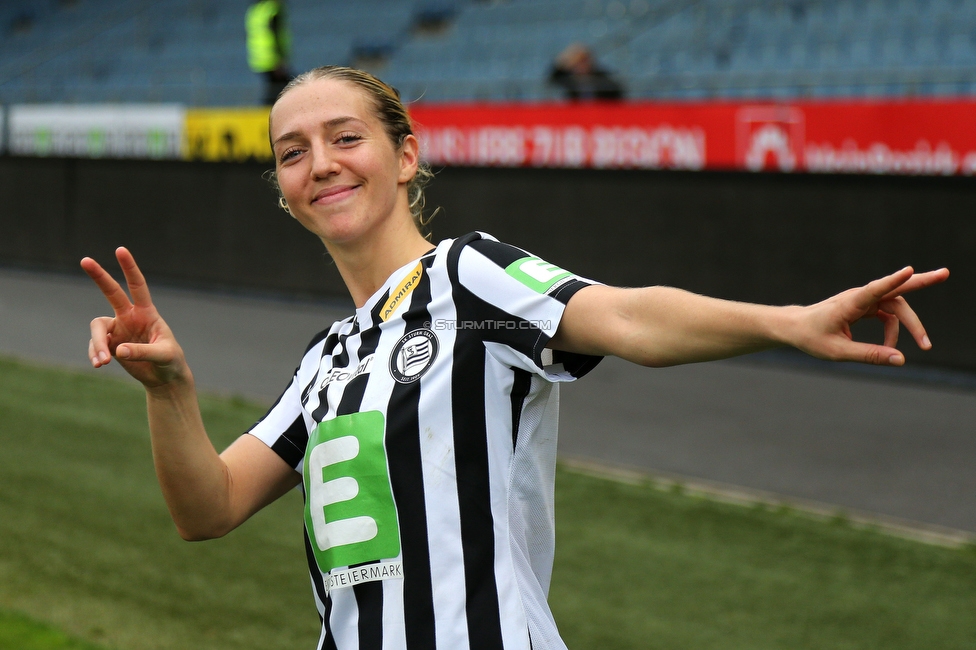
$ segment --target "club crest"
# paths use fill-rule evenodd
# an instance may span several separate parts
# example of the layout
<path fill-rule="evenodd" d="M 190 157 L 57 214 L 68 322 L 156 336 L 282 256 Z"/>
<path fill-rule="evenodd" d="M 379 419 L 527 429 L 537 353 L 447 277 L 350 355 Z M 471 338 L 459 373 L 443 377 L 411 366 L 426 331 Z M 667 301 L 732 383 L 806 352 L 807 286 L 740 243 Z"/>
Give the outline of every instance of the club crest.
<path fill-rule="evenodd" d="M 398 383 L 411 383 L 421 378 L 432 365 L 437 355 L 439 347 L 435 334 L 430 329 L 417 329 L 407 333 L 400 338 L 394 348 L 390 358 L 390 373 Z"/>

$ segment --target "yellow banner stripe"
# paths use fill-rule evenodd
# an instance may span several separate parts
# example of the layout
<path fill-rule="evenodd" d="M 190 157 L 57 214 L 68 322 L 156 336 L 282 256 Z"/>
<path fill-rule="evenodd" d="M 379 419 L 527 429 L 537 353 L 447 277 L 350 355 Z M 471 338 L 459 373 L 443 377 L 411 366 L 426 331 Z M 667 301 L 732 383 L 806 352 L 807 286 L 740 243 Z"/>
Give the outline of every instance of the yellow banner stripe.
<path fill-rule="evenodd" d="M 183 148 L 183 158 L 187 160 L 220 161 L 244 161 L 249 160 L 270 161 L 274 158 L 269 144 L 268 127 L 269 107 L 250 108 L 189 109 L 186 113 Z"/>

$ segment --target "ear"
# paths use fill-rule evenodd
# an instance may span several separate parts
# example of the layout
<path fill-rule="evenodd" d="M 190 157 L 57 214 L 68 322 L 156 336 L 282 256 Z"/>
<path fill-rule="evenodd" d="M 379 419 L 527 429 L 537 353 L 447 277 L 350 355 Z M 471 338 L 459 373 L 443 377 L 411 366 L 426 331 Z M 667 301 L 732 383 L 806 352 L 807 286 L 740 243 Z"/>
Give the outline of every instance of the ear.
<path fill-rule="evenodd" d="M 398 180 L 401 183 L 407 183 L 415 177 L 419 162 L 420 148 L 418 140 L 414 135 L 410 134 L 405 137 L 400 149 L 400 172 Z"/>

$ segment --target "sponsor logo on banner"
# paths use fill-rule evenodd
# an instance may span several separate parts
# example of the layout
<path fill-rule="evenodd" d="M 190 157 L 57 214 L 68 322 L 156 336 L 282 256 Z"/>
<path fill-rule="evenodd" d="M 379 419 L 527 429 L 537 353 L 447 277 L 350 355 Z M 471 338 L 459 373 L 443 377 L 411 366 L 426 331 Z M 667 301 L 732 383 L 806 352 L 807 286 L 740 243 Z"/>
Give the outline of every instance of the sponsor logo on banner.
<path fill-rule="evenodd" d="M 651 128 L 633 127 L 595 127 L 592 131 L 592 166 L 599 168 L 628 168 L 701 170 L 705 165 L 705 133 L 700 129 L 673 128 L 669 124 Z"/>
<path fill-rule="evenodd" d="M 875 142 L 861 149 L 855 140 L 848 138 L 839 148 L 827 143 L 808 143 L 805 150 L 806 169 L 811 172 L 832 173 L 860 173 L 926 175 L 952 175 L 960 171 L 966 174 L 973 174 L 972 168 L 966 169 L 973 159 L 973 153 L 968 154 L 960 163 L 961 156 L 945 142 L 940 142 L 934 147 L 926 140 L 919 140 L 911 150 L 897 150 L 882 142 Z"/>
<path fill-rule="evenodd" d="M 186 110 L 180 105 L 55 105 L 16 105 L 9 108 L 9 152 L 16 155 L 98 158 L 129 158 L 170 159 L 179 158 Z"/>
<path fill-rule="evenodd" d="M 802 165 L 801 157 L 804 147 L 804 113 L 798 109 L 790 107 L 745 107 L 738 111 L 736 117 L 736 135 L 737 163 L 749 171 L 760 171 L 771 170 L 789 172 L 799 170 Z"/>
<path fill-rule="evenodd" d="M 430 329 L 423 328 L 414 330 L 403 335 L 394 347 L 390 360 L 390 373 L 397 382 L 406 384 L 416 382 L 429 370 L 437 356 L 439 348 L 437 337 Z"/>
<path fill-rule="evenodd" d="M 223 109 L 196 109 L 188 110 L 186 116 L 186 134 L 183 151 L 185 159 L 209 161 L 244 161 L 248 160 L 271 161 L 273 157 L 268 135 L 269 108 L 244 108 L 236 109 L 227 108 Z"/>
<path fill-rule="evenodd" d="M 664 124 L 657 126 L 571 125 L 567 126 L 535 125 L 529 128 L 518 126 L 482 126 L 466 127 L 446 126 L 420 130 L 423 156 L 428 163 L 449 165 L 624 168 L 701 170 L 706 163 L 706 141 L 704 129 L 696 128 L 679 128 Z"/>

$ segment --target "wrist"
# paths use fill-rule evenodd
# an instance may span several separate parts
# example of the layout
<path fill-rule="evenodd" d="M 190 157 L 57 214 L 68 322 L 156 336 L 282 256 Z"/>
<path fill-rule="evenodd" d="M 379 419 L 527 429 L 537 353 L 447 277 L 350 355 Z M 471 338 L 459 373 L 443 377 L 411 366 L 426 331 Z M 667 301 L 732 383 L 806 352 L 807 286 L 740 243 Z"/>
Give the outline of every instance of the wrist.
<path fill-rule="evenodd" d="M 186 395 L 195 393 L 195 382 L 191 371 L 188 366 L 184 366 L 183 371 L 174 373 L 170 378 L 157 384 L 149 385 L 144 385 L 148 398 L 153 400 L 164 401 L 180 399 Z"/>
<path fill-rule="evenodd" d="M 786 346 L 803 349 L 803 344 L 801 337 L 801 325 L 805 307 L 797 305 L 774 307 L 776 311 L 774 316 L 770 320 L 769 339 L 777 346 Z"/>

